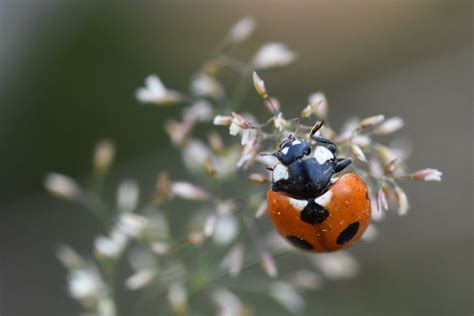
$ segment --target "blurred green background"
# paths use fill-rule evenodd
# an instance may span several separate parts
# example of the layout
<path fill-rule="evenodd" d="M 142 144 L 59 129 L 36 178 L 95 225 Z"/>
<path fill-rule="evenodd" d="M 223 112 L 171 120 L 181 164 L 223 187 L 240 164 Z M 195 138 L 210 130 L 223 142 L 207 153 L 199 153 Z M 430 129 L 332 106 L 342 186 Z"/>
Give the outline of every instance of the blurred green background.
<path fill-rule="evenodd" d="M 329 99 L 332 125 L 339 126 L 349 117 L 379 114 L 403 116 L 407 127 L 399 134 L 411 142 L 415 153 L 407 162 L 413 171 L 428 166 L 441 169 L 445 174 L 442 183 L 409 183 L 405 185 L 412 207 L 408 217 L 391 216 L 379 225 L 382 234 L 374 243 L 362 243 L 352 251 L 362 263 L 362 274 L 353 280 L 332 282 L 309 298 L 310 306 L 306 315 L 473 315 L 473 308 L 472 128 L 473 54 L 472 43 L 473 1 L 264 1 L 258 2 L 180 1 L 54 1 L 0 0 L 0 207 L 1 211 L 0 312 L 1 316 L 77 315 L 82 308 L 67 296 L 64 270 L 53 255 L 56 246 L 65 241 L 83 252 L 90 251 L 92 241 L 99 228 L 90 214 L 79 207 L 49 198 L 41 187 L 42 175 L 53 170 L 83 179 L 90 169 L 90 154 L 97 140 L 104 137 L 112 138 L 118 146 L 118 160 L 109 182 L 111 189 L 121 177 L 136 177 L 144 187 L 151 187 L 159 169 L 176 169 L 175 161 L 180 161 L 163 131 L 163 122 L 181 112 L 179 108 L 156 108 L 139 106 L 134 98 L 134 91 L 149 73 L 158 73 L 168 87 L 180 90 L 186 89 L 189 77 L 223 37 L 234 22 L 246 15 L 254 16 L 258 24 L 257 33 L 238 52 L 243 58 L 250 57 L 263 41 L 281 40 L 298 53 L 299 60 L 289 68 L 264 75 L 267 87 L 280 98 L 287 116 L 298 113 L 305 104 L 308 93 L 323 90 Z M 260 102 L 252 92 L 245 103 L 247 109 L 254 109 Z M 286 315 L 285 311 L 276 309 L 270 315 Z M 178 178 L 185 175 L 178 170 L 172 173 Z"/>

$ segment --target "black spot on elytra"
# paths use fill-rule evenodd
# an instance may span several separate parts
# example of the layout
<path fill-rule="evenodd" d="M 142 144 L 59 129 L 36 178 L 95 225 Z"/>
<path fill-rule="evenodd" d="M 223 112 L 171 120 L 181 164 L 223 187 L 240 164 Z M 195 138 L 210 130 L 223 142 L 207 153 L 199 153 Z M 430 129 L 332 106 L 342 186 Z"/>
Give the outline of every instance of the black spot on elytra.
<path fill-rule="evenodd" d="M 359 222 L 354 222 L 346 227 L 339 235 L 337 239 L 337 244 L 343 245 L 344 244 L 351 240 L 356 234 L 358 231 L 360 224 L 359 226 Z"/>
<path fill-rule="evenodd" d="M 317 223 L 322 223 L 329 215 L 329 213 L 327 209 L 322 206 L 318 204 L 312 199 L 311 198 L 308 202 L 307 206 L 302 210 L 300 216 L 301 220 L 305 222 L 313 225 Z"/>
<path fill-rule="evenodd" d="M 370 199 L 368 191 L 367 190 L 365 196 L 368 201 L 370 201 Z"/>
<path fill-rule="evenodd" d="M 306 250 L 310 250 L 314 248 L 311 244 L 302 238 L 296 236 L 290 235 L 289 235 L 286 237 L 291 244 L 298 248 L 304 249 Z"/>

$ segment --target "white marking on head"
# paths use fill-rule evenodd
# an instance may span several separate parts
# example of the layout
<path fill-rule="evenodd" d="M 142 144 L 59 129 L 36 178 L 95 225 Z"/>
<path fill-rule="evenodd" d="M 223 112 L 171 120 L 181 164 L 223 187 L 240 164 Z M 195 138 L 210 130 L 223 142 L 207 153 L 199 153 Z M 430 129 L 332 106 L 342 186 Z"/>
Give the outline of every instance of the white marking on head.
<path fill-rule="evenodd" d="M 272 177 L 273 175 L 273 182 L 277 182 L 281 180 L 285 180 L 289 178 L 288 168 L 284 165 L 282 164 L 278 164 L 274 167 Z"/>
<path fill-rule="evenodd" d="M 308 203 L 307 200 L 293 199 L 295 198 L 289 198 L 289 201 L 292 206 L 298 211 L 300 212 L 306 207 Z"/>
<path fill-rule="evenodd" d="M 292 145 L 296 145 L 301 144 L 301 141 L 299 140 L 294 140 L 292 143 Z"/>
<path fill-rule="evenodd" d="M 331 151 L 330 151 L 326 148 L 322 146 L 317 146 L 315 152 L 314 156 L 318 162 L 318 163 L 323 164 L 329 160 L 333 159 L 334 157 L 334 156 Z"/>
<path fill-rule="evenodd" d="M 281 152 L 285 155 L 288 153 L 289 149 L 289 147 L 286 147 L 282 149 Z"/>
<path fill-rule="evenodd" d="M 327 191 L 327 192 L 315 199 L 315 202 L 320 205 L 324 207 L 326 207 L 330 202 L 332 198 L 332 193 L 331 191 Z"/>

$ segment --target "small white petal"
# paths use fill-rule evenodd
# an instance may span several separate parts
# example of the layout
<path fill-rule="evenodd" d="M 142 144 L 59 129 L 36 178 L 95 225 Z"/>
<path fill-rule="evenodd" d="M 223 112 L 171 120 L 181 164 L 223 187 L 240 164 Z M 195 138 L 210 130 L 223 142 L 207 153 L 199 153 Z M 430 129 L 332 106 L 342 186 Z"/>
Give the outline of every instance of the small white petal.
<path fill-rule="evenodd" d="M 319 254 L 316 256 L 310 258 L 312 262 L 316 267 L 320 269 L 323 275 L 330 279 L 340 279 L 351 278 L 357 275 L 359 271 L 359 266 L 356 260 L 350 255 L 346 252 L 337 252 L 335 253 Z"/>
<path fill-rule="evenodd" d="M 98 273 L 93 267 L 74 271 L 69 275 L 69 291 L 71 296 L 79 300 L 98 299 L 98 298 L 104 290 L 105 288 L 104 284 Z"/>
<path fill-rule="evenodd" d="M 255 55 L 252 60 L 252 65 L 257 69 L 267 69 L 285 66 L 293 62 L 296 58 L 296 54 L 290 50 L 288 48 L 285 44 L 274 42 L 266 44 L 259 49 Z"/>
<path fill-rule="evenodd" d="M 389 134 L 394 132 L 404 127 L 404 122 L 402 118 L 398 117 L 393 117 L 389 119 L 388 119 L 384 122 L 375 128 L 374 131 L 375 134 Z"/>
<path fill-rule="evenodd" d="M 117 193 L 117 205 L 120 210 L 126 212 L 134 210 L 137 207 L 139 199 L 139 188 L 137 182 L 129 179 L 130 180 L 125 180 L 120 183 Z"/>
<path fill-rule="evenodd" d="M 223 288 L 216 289 L 211 295 L 212 301 L 218 306 L 219 310 L 218 316 L 238 316 L 243 315 L 242 312 L 243 307 L 241 302 L 239 298 L 234 293 L 227 289 Z"/>
<path fill-rule="evenodd" d="M 94 243 L 95 249 L 98 255 L 105 257 L 109 257 L 114 258 L 118 257 L 123 251 L 126 245 L 128 240 L 126 235 L 121 232 L 117 231 L 113 231 L 110 237 L 99 236 L 95 238 Z"/>
<path fill-rule="evenodd" d="M 178 315 L 182 315 L 186 314 L 188 298 L 188 292 L 185 286 L 180 282 L 176 281 L 171 284 L 168 289 L 168 300 L 174 312 Z"/>
<path fill-rule="evenodd" d="M 237 219 L 232 215 L 228 215 L 226 216 L 222 216 L 218 219 L 216 224 L 214 230 L 213 238 L 214 242 L 220 245 L 226 245 L 233 241 L 236 237 L 239 229 L 239 225 Z"/>
<path fill-rule="evenodd" d="M 205 200 L 208 198 L 209 194 L 201 188 L 197 186 L 187 182 L 173 182 L 170 187 L 171 192 L 176 196 L 184 199 L 195 200 Z"/>
<path fill-rule="evenodd" d="M 374 224 L 370 224 L 369 225 L 364 233 L 361 238 L 366 241 L 370 242 L 375 240 L 376 239 L 378 235 L 378 231 Z"/>
<path fill-rule="evenodd" d="M 214 78 L 206 74 L 200 74 L 195 77 L 191 83 L 191 89 L 194 94 L 198 96 L 205 97 L 209 97 L 218 99 L 224 97 L 224 89 L 220 82 L 219 82 Z"/>
<path fill-rule="evenodd" d="M 248 38 L 251 35 L 255 28 L 256 23 L 254 18 L 249 16 L 241 19 L 232 27 L 228 34 L 227 39 L 232 42 L 235 43 L 241 42 Z"/>
<path fill-rule="evenodd" d="M 272 255 L 268 252 L 266 251 L 261 254 L 261 265 L 263 269 L 268 276 L 272 278 L 275 278 L 278 274 L 278 272 L 277 267 Z"/>
<path fill-rule="evenodd" d="M 71 178 L 67 176 L 61 174 L 55 173 L 50 173 L 46 175 L 44 181 L 44 185 L 47 190 L 52 194 L 58 197 L 66 199 L 73 199 L 77 198 L 80 194 L 80 189 L 77 183 Z"/>
<path fill-rule="evenodd" d="M 242 130 L 242 128 L 238 125 L 235 123 L 233 121 L 229 128 L 229 131 L 230 135 L 235 136 L 241 132 Z"/>
<path fill-rule="evenodd" d="M 240 272 L 243 264 L 245 248 L 241 244 L 237 244 L 229 250 L 229 251 L 223 259 L 220 265 L 221 269 L 227 270 L 230 276 L 233 277 L 237 276 Z"/>
<path fill-rule="evenodd" d="M 151 269 L 147 270 L 142 270 L 137 272 L 128 278 L 125 282 L 125 287 L 130 290 L 136 290 L 142 288 L 146 286 L 154 279 L 155 275 L 155 271 Z"/>
<path fill-rule="evenodd" d="M 303 298 L 295 289 L 292 285 L 286 282 L 279 281 L 281 282 L 275 282 L 271 284 L 270 291 L 270 295 L 279 303 L 292 313 L 299 313 L 303 310 L 305 306 L 305 302 Z"/>
<path fill-rule="evenodd" d="M 117 230 L 130 237 L 137 238 L 142 236 L 149 227 L 149 223 L 147 218 L 139 215 L 128 213 L 126 213 L 121 215 L 118 221 L 117 226 Z"/>

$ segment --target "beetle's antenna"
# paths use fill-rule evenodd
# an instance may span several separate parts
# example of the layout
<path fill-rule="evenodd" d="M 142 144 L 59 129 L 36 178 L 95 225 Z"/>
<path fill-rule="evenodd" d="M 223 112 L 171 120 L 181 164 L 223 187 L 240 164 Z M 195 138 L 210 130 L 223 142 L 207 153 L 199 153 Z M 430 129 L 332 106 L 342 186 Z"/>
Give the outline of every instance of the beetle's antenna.
<path fill-rule="evenodd" d="M 317 131 L 321 129 L 321 127 L 324 125 L 324 121 L 319 121 L 315 123 L 315 124 L 312 128 L 310 132 L 310 136 L 313 136 Z"/>

